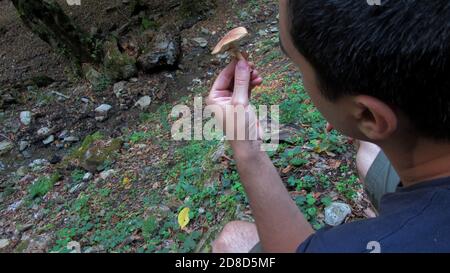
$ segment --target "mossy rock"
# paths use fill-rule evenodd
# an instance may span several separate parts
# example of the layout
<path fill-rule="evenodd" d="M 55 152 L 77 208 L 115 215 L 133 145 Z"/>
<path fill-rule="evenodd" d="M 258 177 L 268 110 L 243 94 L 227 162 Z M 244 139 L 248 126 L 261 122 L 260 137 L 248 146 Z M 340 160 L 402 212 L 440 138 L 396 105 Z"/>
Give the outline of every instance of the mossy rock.
<path fill-rule="evenodd" d="M 104 60 L 103 62 L 105 73 L 108 77 L 116 81 L 123 80 L 127 80 L 137 75 L 136 59 L 132 57 L 125 53 L 122 53 L 119 49 L 115 38 L 112 38 L 104 43 Z"/>
<path fill-rule="evenodd" d="M 28 248 L 29 244 L 29 241 L 27 240 L 23 241 L 22 241 L 15 247 L 14 252 L 17 253 L 24 253 L 24 251 Z"/>
<path fill-rule="evenodd" d="M 100 141 L 96 141 L 90 145 L 90 146 L 86 151 L 83 156 L 80 162 L 80 166 L 86 170 L 92 172 L 101 171 L 105 166 L 107 162 L 112 162 L 116 157 L 121 148 L 123 143 L 121 139 L 116 138 L 107 142 Z"/>

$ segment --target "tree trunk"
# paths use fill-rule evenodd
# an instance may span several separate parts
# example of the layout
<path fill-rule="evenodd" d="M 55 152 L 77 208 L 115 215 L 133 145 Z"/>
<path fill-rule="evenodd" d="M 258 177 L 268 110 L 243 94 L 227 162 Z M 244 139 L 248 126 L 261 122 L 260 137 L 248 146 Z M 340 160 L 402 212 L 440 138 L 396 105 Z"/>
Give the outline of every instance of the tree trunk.
<path fill-rule="evenodd" d="M 98 61 L 100 57 L 95 51 L 95 43 L 90 39 L 88 35 L 75 26 L 70 18 L 64 12 L 60 6 L 55 1 L 39 0 L 11 0 L 24 24 L 34 33 L 56 50 L 69 58 L 72 63 L 79 67 L 81 63 L 89 62 L 89 63 Z"/>

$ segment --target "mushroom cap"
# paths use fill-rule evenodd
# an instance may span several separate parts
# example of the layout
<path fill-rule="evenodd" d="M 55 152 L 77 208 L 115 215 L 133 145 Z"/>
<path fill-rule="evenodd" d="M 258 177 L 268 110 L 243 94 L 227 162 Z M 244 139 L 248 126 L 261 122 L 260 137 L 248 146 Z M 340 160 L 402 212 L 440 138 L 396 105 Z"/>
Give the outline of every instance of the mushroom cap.
<path fill-rule="evenodd" d="M 212 52 L 213 55 L 217 54 L 222 53 L 229 50 L 234 44 L 240 41 L 249 34 L 245 27 L 239 27 L 230 31 L 221 39 Z"/>

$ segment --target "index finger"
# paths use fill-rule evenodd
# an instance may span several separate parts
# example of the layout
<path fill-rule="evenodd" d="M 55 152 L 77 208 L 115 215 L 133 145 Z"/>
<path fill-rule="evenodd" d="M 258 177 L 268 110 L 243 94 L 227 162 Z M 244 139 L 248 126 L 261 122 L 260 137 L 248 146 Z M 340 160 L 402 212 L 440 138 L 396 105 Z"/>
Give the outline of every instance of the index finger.
<path fill-rule="evenodd" d="M 214 83 L 213 87 L 212 88 L 212 92 L 216 91 L 217 90 L 228 90 L 234 80 L 235 69 L 237 60 L 233 60 L 230 64 L 227 65 L 225 69 L 221 72 Z"/>

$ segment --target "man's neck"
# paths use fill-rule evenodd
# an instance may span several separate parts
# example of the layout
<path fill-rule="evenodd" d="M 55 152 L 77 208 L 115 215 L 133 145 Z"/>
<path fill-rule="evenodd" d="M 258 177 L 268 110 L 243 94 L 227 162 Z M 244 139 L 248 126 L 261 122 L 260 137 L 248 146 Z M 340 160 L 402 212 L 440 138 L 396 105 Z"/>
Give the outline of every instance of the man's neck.
<path fill-rule="evenodd" d="M 426 140 L 422 139 L 402 140 L 402 142 L 394 141 L 390 143 L 385 143 L 380 145 L 385 153 L 388 157 L 401 178 L 402 184 L 406 187 L 422 182 L 450 176 L 450 143 L 439 143 L 428 140 Z"/>

